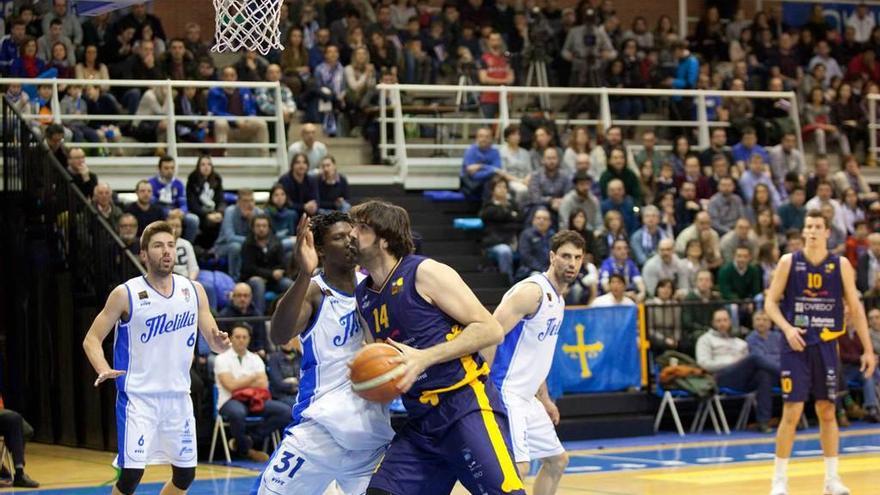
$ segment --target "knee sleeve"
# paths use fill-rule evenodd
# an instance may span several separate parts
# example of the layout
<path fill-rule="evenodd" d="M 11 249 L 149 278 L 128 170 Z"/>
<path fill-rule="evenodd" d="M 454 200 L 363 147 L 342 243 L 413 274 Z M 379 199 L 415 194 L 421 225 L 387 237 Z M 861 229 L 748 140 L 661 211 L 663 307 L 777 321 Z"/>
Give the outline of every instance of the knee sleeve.
<path fill-rule="evenodd" d="M 122 493 L 126 495 L 133 495 L 139 484 L 143 475 L 144 471 L 143 469 L 135 469 L 123 468 L 115 487 Z"/>
<path fill-rule="evenodd" d="M 194 480 L 196 471 L 195 467 L 178 467 L 172 465 L 172 484 L 177 488 L 184 491 L 188 489 Z"/>
<path fill-rule="evenodd" d="M 368 487 L 365 493 L 365 495 L 392 495 L 391 493 L 384 490 L 371 487 Z"/>

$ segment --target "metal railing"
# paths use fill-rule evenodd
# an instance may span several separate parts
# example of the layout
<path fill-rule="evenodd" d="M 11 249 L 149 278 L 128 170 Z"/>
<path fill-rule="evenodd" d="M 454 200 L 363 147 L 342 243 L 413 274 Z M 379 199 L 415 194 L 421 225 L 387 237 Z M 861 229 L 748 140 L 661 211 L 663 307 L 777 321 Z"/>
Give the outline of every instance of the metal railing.
<path fill-rule="evenodd" d="M 539 96 L 547 95 L 566 96 L 590 96 L 599 98 L 598 119 L 556 119 L 557 124 L 599 126 L 604 130 L 614 125 L 624 127 L 680 127 L 697 129 L 697 149 L 704 149 L 710 145 L 710 129 L 716 127 L 729 127 L 731 123 L 708 120 L 707 98 L 787 99 L 790 103 L 789 114 L 797 136 L 799 149 L 803 150 L 797 95 L 792 91 L 746 91 L 690 90 L 635 88 L 606 88 L 483 86 L 449 85 L 380 84 L 379 112 L 380 146 L 382 159 L 389 158 L 389 150 L 394 151 L 394 158 L 399 168 L 398 180 L 405 183 L 412 164 L 408 156 L 409 150 L 428 149 L 436 151 L 462 153 L 472 142 L 420 144 L 407 143 L 405 124 L 448 125 L 483 125 L 496 124 L 502 129 L 521 120 L 511 108 L 509 97 L 518 95 Z M 499 96 L 498 118 L 487 119 L 480 116 L 466 115 L 450 117 L 441 117 L 434 115 L 404 116 L 405 111 L 401 103 L 406 93 L 414 93 L 421 97 L 429 94 L 461 101 L 461 94 L 478 94 L 484 92 L 497 92 Z M 612 116 L 611 97 L 667 98 L 672 97 L 692 98 L 696 114 L 695 120 L 637 120 L 617 119 Z M 385 124 L 392 124 L 393 144 L 389 142 L 388 130 Z M 462 140 L 468 139 L 468 135 L 461 135 Z"/>
<path fill-rule="evenodd" d="M 1 227 L 4 232 L 0 260 L 0 272 L 10 288 L 2 307 L 5 325 L 0 327 L 9 373 L 5 395 L 9 406 L 20 411 L 34 426 L 37 440 L 104 449 L 115 443 L 102 420 L 102 411 L 112 415 L 112 396 L 108 390 L 96 392 L 92 385 L 94 375 L 79 348 L 91 320 L 101 308 L 109 293 L 119 284 L 143 273 L 143 268 L 104 219 L 74 183 L 72 178 L 19 112 L 4 98 L 2 102 L 2 162 L 3 180 Z"/>
<path fill-rule="evenodd" d="M 868 106 L 868 149 L 866 152 L 868 163 L 875 166 L 878 162 L 878 151 L 880 151 L 878 147 L 878 131 L 880 131 L 880 125 L 877 121 L 877 101 L 880 100 L 880 94 L 867 94 Z"/>
<path fill-rule="evenodd" d="M 43 85 L 52 85 L 51 109 L 53 122 L 61 124 L 73 120 L 95 120 L 121 122 L 132 121 L 165 121 L 167 126 L 166 138 L 165 142 L 103 142 L 97 143 L 77 142 L 77 147 L 86 148 L 127 149 L 141 149 L 147 147 L 164 147 L 169 155 L 178 158 L 178 150 L 194 149 L 199 150 L 226 149 L 230 150 L 259 149 L 274 151 L 274 160 L 281 174 L 288 169 L 287 156 L 286 129 L 281 103 L 281 87 L 279 82 L 236 82 L 214 81 L 156 80 L 52 79 L 2 78 L 0 84 Z M 164 115 L 147 115 L 61 114 L 59 88 L 71 84 L 86 86 L 107 86 L 121 88 L 161 88 L 165 93 L 163 104 Z M 187 88 L 209 89 L 214 87 L 229 88 L 267 88 L 274 91 L 275 113 L 270 116 L 260 115 L 244 117 L 236 116 L 201 115 L 188 116 L 177 114 L 175 110 L 175 90 Z M 274 123 L 275 142 L 257 143 L 233 143 L 179 142 L 175 131 L 177 122 L 198 122 L 205 121 L 214 122 L 222 120 L 233 121 L 243 118 L 251 119 Z M 236 162 L 245 165 L 256 160 L 252 158 L 240 160 Z M 29 119 L 44 117 L 44 115 L 24 114 Z M 120 157 L 118 165 L 122 166 L 127 163 Z"/>

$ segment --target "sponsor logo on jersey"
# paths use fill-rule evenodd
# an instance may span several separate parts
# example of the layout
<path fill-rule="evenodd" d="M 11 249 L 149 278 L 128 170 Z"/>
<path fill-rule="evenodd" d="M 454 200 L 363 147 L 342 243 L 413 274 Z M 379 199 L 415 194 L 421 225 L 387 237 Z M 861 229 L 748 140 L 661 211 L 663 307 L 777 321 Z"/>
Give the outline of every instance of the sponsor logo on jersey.
<path fill-rule="evenodd" d="M 833 303 L 811 302 L 803 302 L 803 311 L 807 312 L 814 311 L 832 311 L 835 309 L 835 305 Z"/>
<path fill-rule="evenodd" d="M 186 302 L 189 302 L 190 300 L 190 293 L 189 288 L 182 288 L 181 291 L 184 297 Z"/>
<path fill-rule="evenodd" d="M 825 266 L 825 273 L 828 274 L 832 273 L 834 271 L 835 267 L 835 263 L 831 262 L 833 263 L 827 263 Z"/>
<path fill-rule="evenodd" d="M 819 337 L 822 341 L 827 342 L 831 341 L 843 336 L 847 331 L 845 327 L 838 331 L 833 331 L 826 327 L 821 330 Z"/>
<path fill-rule="evenodd" d="M 148 299 L 148 292 L 146 291 L 141 291 L 138 294 L 139 301 L 140 300 Z"/>
<path fill-rule="evenodd" d="M 194 312 L 177 313 L 169 320 L 168 315 L 164 313 L 145 320 L 146 331 L 141 334 L 140 341 L 145 344 L 155 337 L 159 335 L 176 332 L 178 330 L 195 324 L 196 316 Z"/>
<path fill-rule="evenodd" d="M 404 281 L 403 277 L 400 277 L 394 281 L 391 287 L 391 295 L 393 296 L 397 294 L 402 290 L 404 282 Z"/>

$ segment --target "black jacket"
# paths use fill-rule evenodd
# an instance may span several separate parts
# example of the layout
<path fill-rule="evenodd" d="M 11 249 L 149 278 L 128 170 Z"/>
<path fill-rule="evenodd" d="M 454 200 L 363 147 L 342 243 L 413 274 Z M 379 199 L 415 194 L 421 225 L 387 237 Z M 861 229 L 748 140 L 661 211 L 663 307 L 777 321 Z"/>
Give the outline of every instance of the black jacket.
<path fill-rule="evenodd" d="M 518 232 L 523 226 L 523 218 L 516 204 L 512 201 L 505 205 L 497 204 L 490 201 L 485 204 L 480 211 L 479 215 L 483 222 L 484 226 L 482 241 L 483 247 L 490 247 L 499 244 L 505 244 L 513 246 Z"/>
<path fill-rule="evenodd" d="M 212 186 L 213 192 L 213 200 L 215 204 L 213 210 L 206 210 L 200 199 L 205 181 L 196 169 L 189 176 L 187 180 L 186 187 L 187 203 L 189 211 L 198 216 L 203 222 L 205 216 L 213 211 L 223 212 L 226 207 L 224 192 L 222 181 L 222 177 L 216 173 L 212 176 L 216 178 Z"/>
<path fill-rule="evenodd" d="M 272 272 L 277 269 L 284 269 L 283 250 L 281 245 L 275 236 L 270 233 L 270 237 L 268 243 L 265 248 L 259 246 L 251 233 L 242 246 L 241 255 L 241 269 L 240 273 L 242 281 L 246 281 L 253 276 L 258 276 L 269 281 L 274 280 Z"/>

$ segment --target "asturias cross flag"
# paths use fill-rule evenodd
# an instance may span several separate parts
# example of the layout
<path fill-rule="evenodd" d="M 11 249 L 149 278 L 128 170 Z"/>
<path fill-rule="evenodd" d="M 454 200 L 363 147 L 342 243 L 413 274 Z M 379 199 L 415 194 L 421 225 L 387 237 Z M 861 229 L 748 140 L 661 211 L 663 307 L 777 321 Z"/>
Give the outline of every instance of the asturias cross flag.
<path fill-rule="evenodd" d="M 552 368 L 547 380 L 550 394 L 555 397 L 572 392 L 599 392 L 624 390 L 630 387 L 639 387 L 641 383 L 641 372 L 639 354 L 638 310 L 636 306 L 618 306 L 601 308 L 578 308 L 566 309 L 564 319 L 560 328 L 556 351 Z"/>

